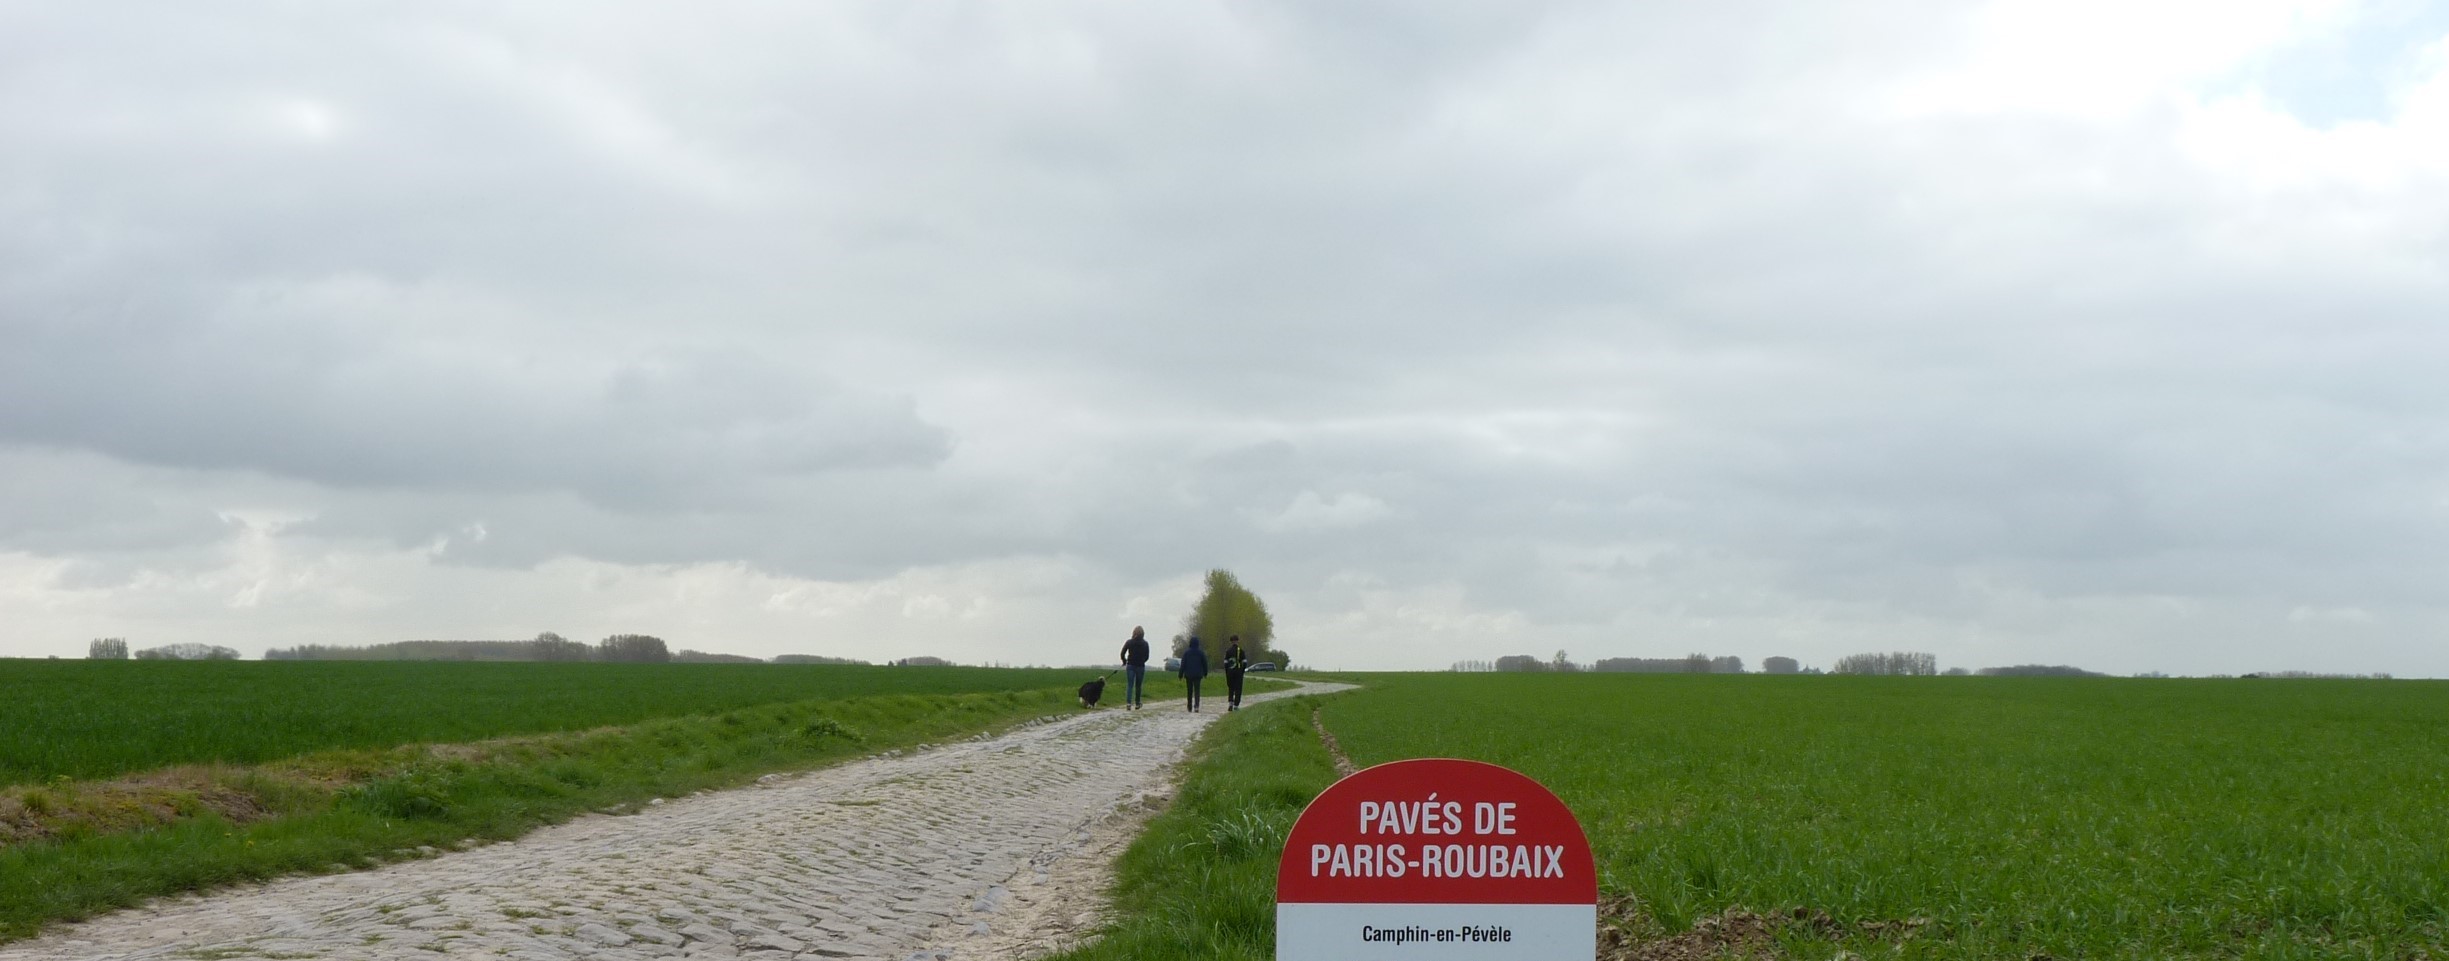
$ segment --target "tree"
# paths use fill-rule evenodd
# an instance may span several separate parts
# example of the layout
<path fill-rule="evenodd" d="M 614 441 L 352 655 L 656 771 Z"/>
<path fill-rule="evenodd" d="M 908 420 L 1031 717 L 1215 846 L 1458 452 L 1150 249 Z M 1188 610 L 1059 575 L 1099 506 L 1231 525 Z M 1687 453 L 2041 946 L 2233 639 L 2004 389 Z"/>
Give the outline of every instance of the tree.
<path fill-rule="evenodd" d="M 647 635 L 623 634 L 607 637 L 597 645 L 597 659 L 608 662 L 657 663 L 669 662 L 672 657 L 663 639 Z"/>
<path fill-rule="evenodd" d="M 127 643 L 124 638 L 101 638 L 90 641 L 88 659 L 128 659 L 130 655 Z"/>
<path fill-rule="evenodd" d="M 1737 656 L 1712 656 L 1705 653 L 1694 653 L 1682 657 L 1664 658 L 1617 657 L 1599 659 L 1586 668 L 1576 666 L 1569 669 L 1605 672 L 1712 674 L 1739 674 L 1744 672 L 1743 660 Z"/>
<path fill-rule="evenodd" d="M 1772 674 L 1794 674 L 1799 672 L 1801 666 L 1794 658 L 1781 656 L 1772 656 L 1765 659 L 1763 663 L 1765 673 Z"/>
<path fill-rule="evenodd" d="M 537 661 L 556 662 L 583 661 L 590 658 L 590 651 L 586 644 L 570 640 L 554 632 L 547 631 L 538 634 L 531 643 L 532 657 Z"/>
<path fill-rule="evenodd" d="M 1270 661 L 1281 666 L 1288 664 L 1286 657 L 1272 645 L 1273 633 L 1272 619 L 1263 601 L 1242 585 L 1231 572 L 1217 568 L 1206 574 L 1206 592 L 1184 621 L 1184 633 L 1201 637 L 1205 649 L 1214 654 L 1222 651 L 1228 638 L 1238 635 L 1251 661 Z M 1176 649 L 1176 655 L 1187 642 L 1186 638 Z"/>
<path fill-rule="evenodd" d="M 1840 674 L 1916 676 L 1932 676 L 1938 673 L 1935 655 L 1928 653 L 1905 652 L 1852 654 L 1840 659 L 1831 673 Z"/>
<path fill-rule="evenodd" d="M 236 660 L 240 658 L 240 652 L 227 647 L 197 643 L 179 643 L 135 651 L 133 657 L 140 660 Z"/>

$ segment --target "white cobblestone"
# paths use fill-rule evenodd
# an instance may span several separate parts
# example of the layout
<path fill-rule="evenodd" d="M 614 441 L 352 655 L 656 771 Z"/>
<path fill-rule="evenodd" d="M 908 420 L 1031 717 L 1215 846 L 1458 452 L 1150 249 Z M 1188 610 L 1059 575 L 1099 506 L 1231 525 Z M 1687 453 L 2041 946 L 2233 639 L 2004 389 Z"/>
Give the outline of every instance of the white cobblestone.
<path fill-rule="evenodd" d="M 1208 712 L 1099 710 L 987 738 L 881 756 L 806 774 L 761 778 L 754 787 L 670 799 L 627 816 L 594 816 L 544 829 L 514 842 L 449 851 L 360 873 L 286 879 L 253 887 L 171 899 L 53 930 L 41 938 L 0 946 L 0 961 L 281 957 L 427 961 L 439 957 L 622 961 L 666 957 L 811 959 L 981 957 L 956 945 L 931 943 L 1003 916 L 1015 878 L 1027 871 L 1040 882 L 1067 857 L 1105 856 L 1110 849 L 1089 844 L 1093 828 L 1153 797 L 1191 739 L 1223 709 L 1218 696 Z"/>

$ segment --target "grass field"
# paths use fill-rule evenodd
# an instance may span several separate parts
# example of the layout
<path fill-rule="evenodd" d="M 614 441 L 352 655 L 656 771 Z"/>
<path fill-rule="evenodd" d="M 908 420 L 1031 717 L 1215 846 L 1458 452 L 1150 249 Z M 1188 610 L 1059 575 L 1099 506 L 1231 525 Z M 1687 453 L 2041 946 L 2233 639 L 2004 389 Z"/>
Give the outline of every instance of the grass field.
<path fill-rule="evenodd" d="M 1577 811 L 1594 842 L 1604 894 L 1631 897 L 1626 922 L 1638 942 L 1724 929 L 1729 910 L 1784 915 L 1764 940 L 1720 946 L 1770 957 L 2034 958 L 2405 958 L 2449 956 L 2449 686 L 2430 682 L 1431 674 L 1356 676 L 1368 689 L 1323 699 L 1322 719 L 1362 765 L 1422 755 L 1475 758 L 1513 766 L 1549 784 Z M 1318 749 L 1291 726 L 1252 720 L 1236 736 L 1274 741 L 1238 763 L 1221 735 L 1198 775 L 1215 796 L 1193 795 L 1128 856 L 1125 898 L 1210 883 L 1185 871 L 1219 872 L 1216 889 L 1263 911 L 1266 889 L 1232 882 L 1225 858 L 1190 858 L 1227 823 L 1263 822 L 1278 843 L 1298 804 L 1283 804 L 1286 788 L 1310 789 Z M 1116 934 L 1144 950 L 1153 938 L 1187 957 L 1268 957 L 1272 945 L 1242 923 L 1179 930 L 1134 920 Z M 1242 868 L 1272 870 L 1271 854 Z"/>
<path fill-rule="evenodd" d="M 0 660 L 0 785 L 97 778 L 177 764 L 253 764 L 332 748 L 377 748 L 417 742 L 452 743 L 517 734 L 578 730 L 671 716 L 715 713 L 760 704 L 891 694 L 940 694 L 1010 691 L 1077 685 L 1079 671 L 939 667 L 917 668 L 816 665 L 373 662 L 229 662 Z"/>

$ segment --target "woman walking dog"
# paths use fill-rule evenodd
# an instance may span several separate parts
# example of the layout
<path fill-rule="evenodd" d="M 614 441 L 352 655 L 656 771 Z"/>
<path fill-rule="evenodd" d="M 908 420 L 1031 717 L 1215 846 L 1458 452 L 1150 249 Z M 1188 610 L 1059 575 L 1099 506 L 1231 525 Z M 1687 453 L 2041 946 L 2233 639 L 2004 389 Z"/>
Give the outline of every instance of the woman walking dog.
<path fill-rule="evenodd" d="M 1144 627 L 1134 627 L 1131 637 L 1122 646 L 1120 655 L 1125 669 L 1126 679 L 1126 709 L 1134 710 L 1140 709 L 1144 684 L 1145 667 L 1150 655 L 1150 647 L 1144 636 Z"/>

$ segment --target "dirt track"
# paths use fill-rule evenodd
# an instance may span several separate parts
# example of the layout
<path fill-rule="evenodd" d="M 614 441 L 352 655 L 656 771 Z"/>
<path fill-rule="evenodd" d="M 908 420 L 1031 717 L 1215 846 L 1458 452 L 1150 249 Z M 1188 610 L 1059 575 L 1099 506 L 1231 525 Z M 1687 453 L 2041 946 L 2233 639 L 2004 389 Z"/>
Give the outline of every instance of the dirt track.
<path fill-rule="evenodd" d="M 352 874 L 289 879 L 245 889 L 174 899 L 55 930 L 44 937 L 0 947 L 0 961 L 126 958 L 603 959 L 694 957 L 945 959 L 1029 957 L 1090 929 L 1107 865 L 1168 788 L 1167 776 L 1193 737 L 1221 713 L 1188 714 L 1179 709 L 1088 712 L 987 739 L 854 762 L 802 775 L 767 778 L 757 786 L 658 803 L 635 815 L 588 817 L 510 842 Z M 1250 701 L 1344 689 L 1344 685 L 1311 684 L 1296 693 L 1254 696 Z"/>

